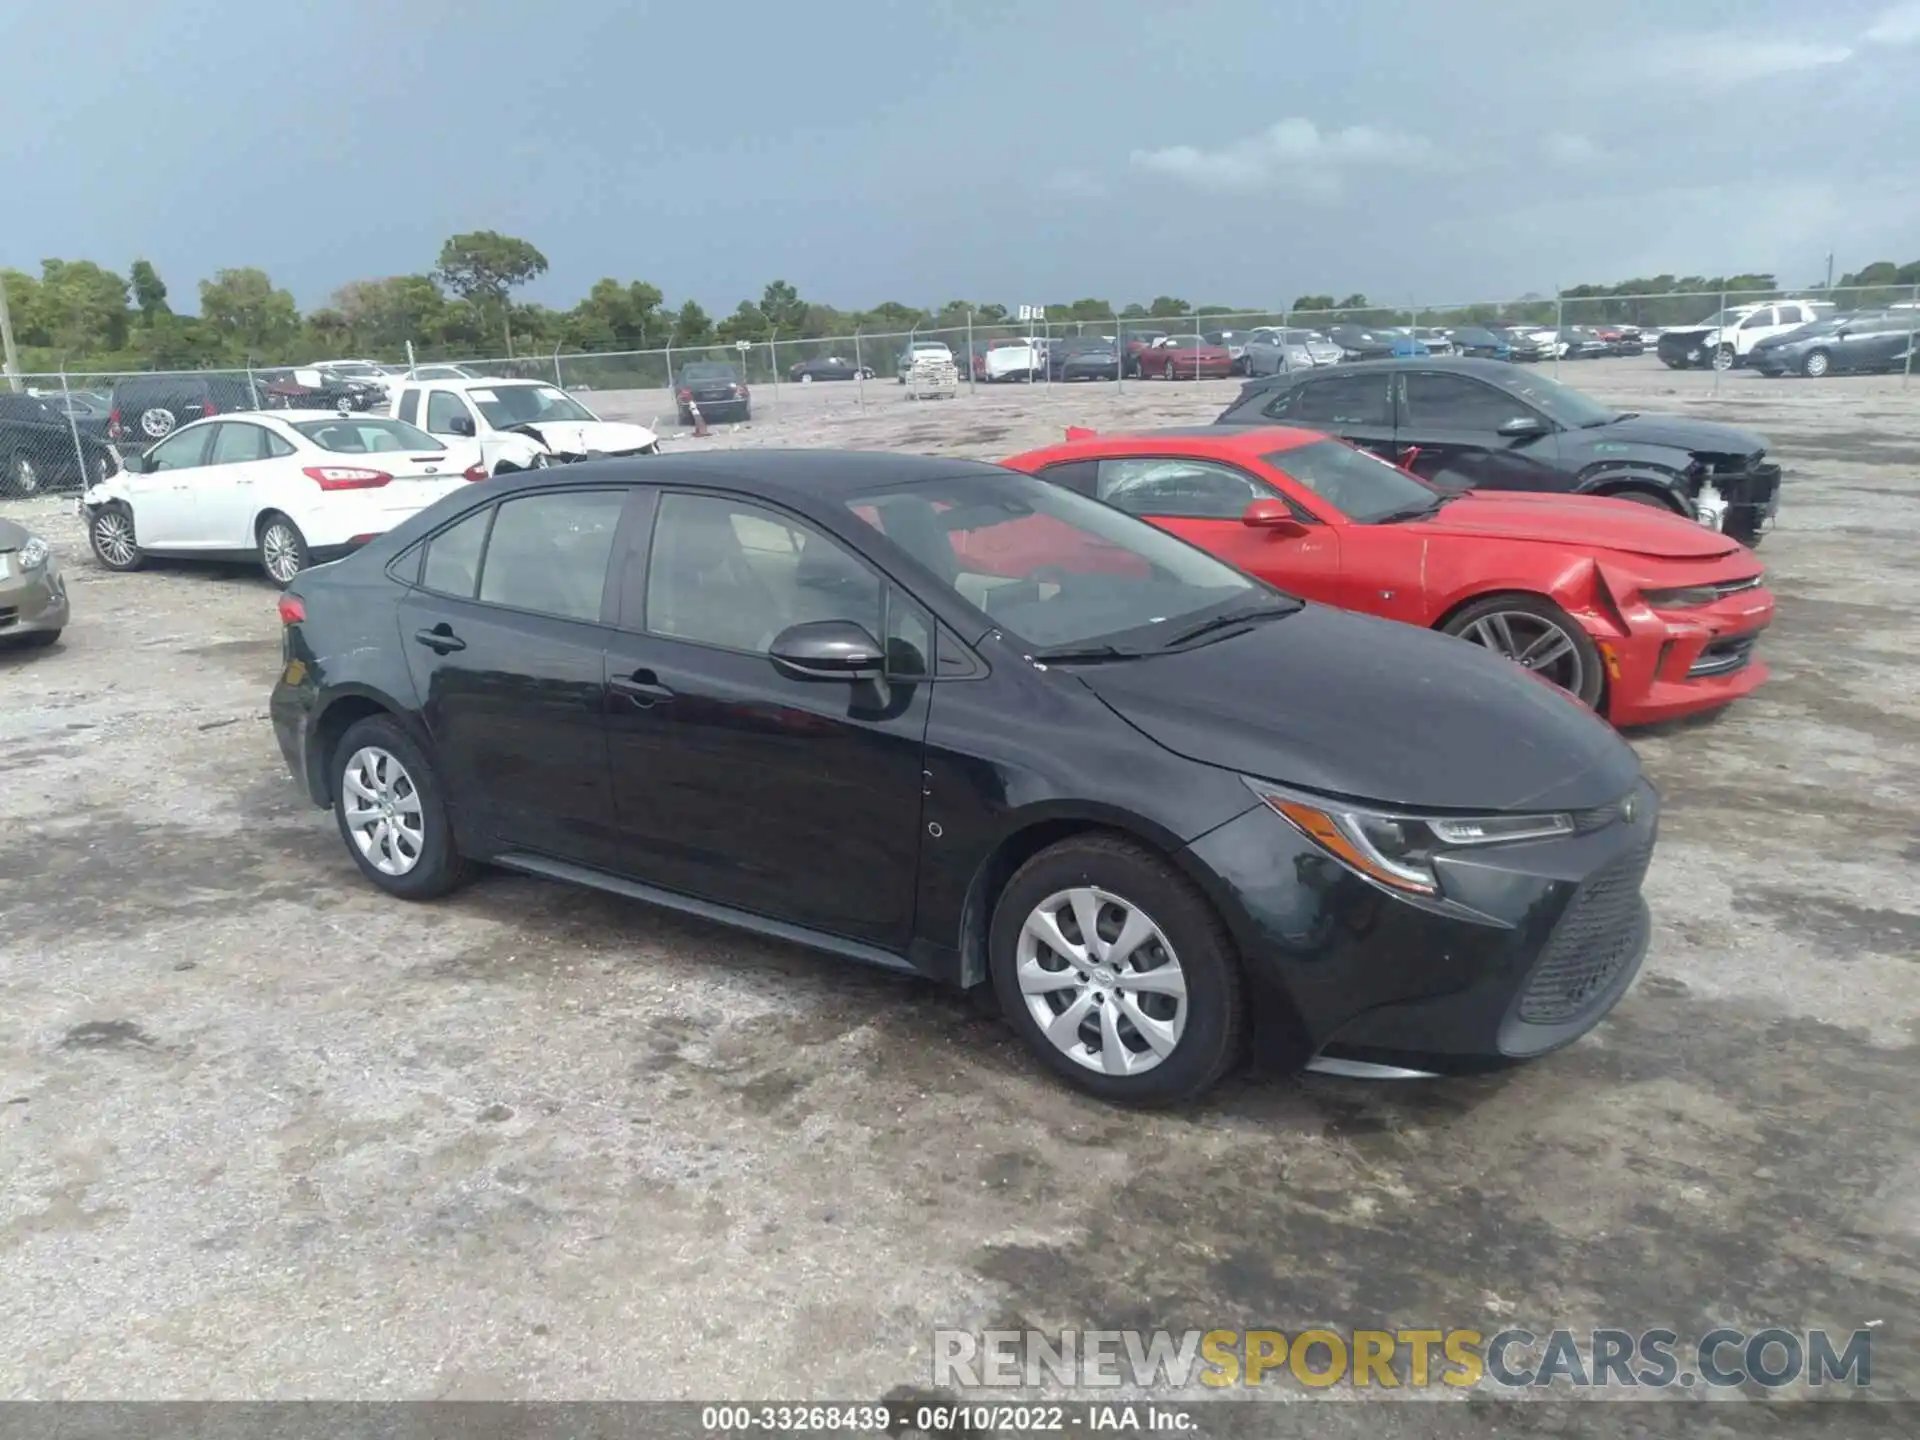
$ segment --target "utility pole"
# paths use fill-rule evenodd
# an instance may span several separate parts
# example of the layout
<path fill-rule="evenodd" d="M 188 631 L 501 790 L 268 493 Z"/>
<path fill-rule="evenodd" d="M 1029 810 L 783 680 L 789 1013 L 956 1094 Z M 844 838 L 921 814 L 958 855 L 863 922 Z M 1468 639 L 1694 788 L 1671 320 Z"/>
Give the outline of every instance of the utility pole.
<path fill-rule="evenodd" d="M 1830 297 L 1833 286 L 1833 269 L 1834 255 L 1830 251 L 1826 258 L 1826 278 L 1825 291 Z"/>
<path fill-rule="evenodd" d="M 0 372 L 4 372 L 9 390 L 17 392 L 21 389 L 20 375 L 14 335 L 8 306 L 4 276 L 0 274 Z"/>

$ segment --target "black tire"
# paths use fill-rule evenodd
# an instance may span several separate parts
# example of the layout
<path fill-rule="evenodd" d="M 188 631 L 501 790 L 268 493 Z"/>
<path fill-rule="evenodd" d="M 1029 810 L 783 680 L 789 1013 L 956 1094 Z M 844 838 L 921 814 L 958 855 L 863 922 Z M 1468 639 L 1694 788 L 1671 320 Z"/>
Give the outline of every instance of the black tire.
<path fill-rule="evenodd" d="M 7 464 L 5 470 L 5 488 L 8 493 L 18 496 L 27 497 L 39 494 L 44 484 L 39 469 L 27 455 L 18 452 Z"/>
<path fill-rule="evenodd" d="M 1073 1086 L 1106 1100 L 1127 1104 L 1162 1105 L 1192 1101 L 1210 1089 L 1240 1058 L 1245 1025 L 1240 959 L 1228 930 L 1202 893 L 1172 866 L 1137 843 L 1112 835 L 1086 835 L 1062 841 L 1033 856 L 1013 875 L 998 897 L 989 935 L 990 972 L 1003 1014 L 1046 1066 Z M 1019 984 L 1017 947 L 1029 915 L 1050 895 L 1077 887 L 1093 887 L 1114 895 L 1152 920 L 1175 953 L 1186 987 L 1187 1018 L 1172 1051 L 1156 1064 L 1136 1075 L 1110 1075 L 1077 1062 L 1052 1042 L 1027 1008 Z"/>
<path fill-rule="evenodd" d="M 145 555 L 138 545 L 134 516 L 127 506 L 118 501 L 99 508 L 88 520 L 88 538 L 96 560 L 106 569 L 124 573 L 139 570 L 145 562 Z"/>
<path fill-rule="evenodd" d="M 1483 643 L 1467 633 L 1484 620 L 1504 612 L 1534 617 L 1561 630 L 1572 642 L 1580 662 L 1579 684 L 1562 686 L 1591 708 L 1598 709 L 1605 685 L 1605 672 L 1598 646 L 1579 624 L 1559 606 L 1542 596 L 1510 593 L 1490 596 L 1474 602 L 1447 619 L 1440 628 L 1442 632 L 1475 643 Z M 1614 498 L 1631 499 L 1632 495 L 1622 495 Z"/>
<path fill-rule="evenodd" d="M 49 648 L 59 641 L 62 631 L 59 630 L 30 632 L 16 637 L 15 643 L 22 649 L 38 649 Z"/>
<path fill-rule="evenodd" d="M 344 733 L 329 762 L 328 781 L 337 827 L 349 855 L 372 884 L 397 898 L 418 901 L 434 899 L 453 891 L 469 877 L 470 867 L 456 847 L 436 775 L 426 755 L 399 724 L 387 715 L 373 715 L 356 722 Z M 411 793 L 418 799 L 421 824 L 417 859 L 403 875 L 382 871 L 370 859 L 355 836 L 343 798 L 347 791 L 347 770 L 356 755 L 368 749 L 386 752 L 402 768 Z"/>
<path fill-rule="evenodd" d="M 312 559 L 306 540 L 295 522 L 280 512 L 272 511 L 262 517 L 257 528 L 258 555 L 263 573 L 278 588 L 284 589 L 302 571 L 311 565 Z"/>
<path fill-rule="evenodd" d="M 678 411 L 678 423 L 683 426 L 689 426 L 693 424 L 693 416 L 689 410 L 683 408 Z"/>
<path fill-rule="evenodd" d="M 1666 500 L 1653 492 L 1634 489 L 1606 493 L 1605 498 L 1612 498 L 1662 510 L 1668 513 L 1678 515 L 1682 513 Z"/>
<path fill-rule="evenodd" d="M 751 409 L 749 405 L 748 407 L 743 407 L 738 418 L 738 423 L 747 423 L 751 418 Z"/>

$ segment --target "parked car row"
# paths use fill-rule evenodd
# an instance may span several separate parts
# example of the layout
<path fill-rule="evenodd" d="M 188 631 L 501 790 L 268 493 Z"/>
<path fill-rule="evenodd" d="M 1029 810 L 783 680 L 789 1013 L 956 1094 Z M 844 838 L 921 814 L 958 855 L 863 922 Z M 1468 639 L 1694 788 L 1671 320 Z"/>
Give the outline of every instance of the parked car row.
<path fill-rule="evenodd" d="M 1658 799 L 1612 729 L 1728 704 L 1767 678 L 1756 649 L 1775 607 L 1751 549 L 1779 498 L 1764 440 L 1723 426 L 1618 414 L 1548 379 L 1491 360 L 1425 356 L 1309 367 L 1250 381 L 1211 427 L 1093 433 L 991 464 L 890 454 L 745 451 L 662 456 L 653 442 L 589 465 L 489 464 L 488 443 L 509 437 L 599 457 L 616 437 L 554 386 L 461 377 L 399 385 L 390 415 L 274 410 L 190 420 L 82 497 L 96 558 L 115 571 L 171 554 L 249 554 L 279 586 L 284 668 L 269 707 L 287 766 L 371 884 L 407 900 L 445 894 L 480 861 L 578 883 L 991 994 L 1042 1062 L 1066 1080 L 1114 1101 L 1177 1101 L 1201 1094 L 1243 1054 L 1350 1075 L 1441 1074 L 1533 1059 L 1592 1029 L 1632 983 L 1649 937 L 1641 886 L 1656 836 Z M 30 634 L 51 635 L 65 619 L 65 591 L 45 543 L 0 526 L 0 602 L 31 591 Z M 701 386 L 736 388 L 731 366 L 691 363 L 676 378 L 697 405 Z M 1150 348 L 1163 367 L 1224 348 L 1193 334 Z M 1047 359 L 1120 362 L 1088 342 Z"/>

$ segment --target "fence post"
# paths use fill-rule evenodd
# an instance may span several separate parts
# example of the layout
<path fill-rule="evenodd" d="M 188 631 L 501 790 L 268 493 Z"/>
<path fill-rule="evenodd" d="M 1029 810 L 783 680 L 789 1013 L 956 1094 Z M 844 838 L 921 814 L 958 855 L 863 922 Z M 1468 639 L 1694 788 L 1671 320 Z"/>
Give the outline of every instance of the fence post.
<path fill-rule="evenodd" d="M 970 398 L 976 398 L 974 355 L 973 324 L 974 316 L 973 308 L 969 307 L 967 314 L 967 334 L 966 355 L 967 377 Z"/>
<path fill-rule="evenodd" d="M 1554 371 L 1556 379 L 1559 379 L 1561 350 L 1565 344 L 1564 333 L 1564 295 L 1556 281 L 1556 310 Z"/>
<path fill-rule="evenodd" d="M 409 376 L 416 366 L 415 350 L 412 340 L 408 339 L 405 343 L 407 362 Z"/>
<path fill-rule="evenodd" d="M 671 339 L 669 335 L 664 348 L 664 356 L 666 371 L 665 385 L 671 399 L 676 388 L 673 368 Z"/>
<path fill-rule="evenodd" d="M 1913 373 L 1913 353 L 1915 346 L 1916 326 L 1920 326 L 1920 282 L 1913 286 L 1911 297 L 1914 307 L 1909 329 L 1909 344 L 1906 359 L 1905 376 L 1903 380 L 1903 387 L 1910 386 Z"/>
<path fill-rule="evenodd" d="M 857 324 L 854 337 L 857 403 L 864 408 L 864 366 L 862 356 L 860 328 Z"/>
<path fill-rule="evenodd" d="M 89 474 L 86 454 L 81 442 L 73 409 L 67 375 L 63 368 L 60 374 L 63 403 L 75 452 L 80 489 L 82 493 L 94 483 L 94 477 Z"/>
<path fill-rule="evenodd" d="M 22 388 L 15 342 L 7 300 L 4 278 L 0 276 L 0 373 L 4 373 L 8 390 L 18 393 Z"/>
<path fill-rule="evenodd" d="M 777 327 L 771 327 L 769 334 L 769 361 L 775 408 L 777 412 L 779 404 L 779 370 L 777 354 Z"/>
<path fill-rule="evenodd" d="M 1713 374 L 1712 393 L 1717 396 L 1719 392 L 1721 371 L 1716 362 L 1720 342 L 1717 338 L 1713 351 L 1706 357 Z M 1723 283 L 1719 298 L 1719 319 L 1723 321 L 1727 307 L 1727 292 Z M 1727 327 L 1723 324 L 1717 328 L 1722 331 Z"/>
<path fill-rule="evenodd" d="M 566 387 L 563 378 L 560 357 L 561 343 L 557 341 L 552 359 L 554 368 L 556 387 L 564 391 Z"/>

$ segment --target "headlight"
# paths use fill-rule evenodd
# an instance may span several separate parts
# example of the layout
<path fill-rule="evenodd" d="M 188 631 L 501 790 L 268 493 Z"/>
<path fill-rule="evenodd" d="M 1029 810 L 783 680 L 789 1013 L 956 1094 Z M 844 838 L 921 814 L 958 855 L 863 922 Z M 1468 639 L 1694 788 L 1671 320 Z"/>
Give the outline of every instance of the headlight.
<path fill-rule="evenodd" d="M 1695 608 L 1711 604 L 1721 598 L 1719 590 L 1713 586 L 1691 586 L 1665 589 L 1642 590 L 1641 597 L 1651 607 L 1657 609 L 1672 609 Z"/>
<path fill-rule="evenodd" d="M 1545 839 L 1571 834 L 1575 827 L 1571 815 L 1560 813 L 1458 817 L 1422 817 L 1312 803 L 1250 778 L 1242 777 L 1259 798 L 1322 849 L 1362 876 L 1398 891 L 1424 895 L 1437 894 L 1439 885 L 1431 863 L 1436 853 L 1449 849 Z"/>
<path fill-rule="evenodd" d="M 22 570 L 32 570 L 44 566 L 50 558 L 50 549 L 43 539 L 30 535 L 19 552 L 19 562 Z"/>

